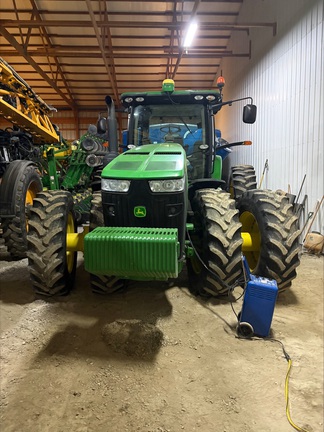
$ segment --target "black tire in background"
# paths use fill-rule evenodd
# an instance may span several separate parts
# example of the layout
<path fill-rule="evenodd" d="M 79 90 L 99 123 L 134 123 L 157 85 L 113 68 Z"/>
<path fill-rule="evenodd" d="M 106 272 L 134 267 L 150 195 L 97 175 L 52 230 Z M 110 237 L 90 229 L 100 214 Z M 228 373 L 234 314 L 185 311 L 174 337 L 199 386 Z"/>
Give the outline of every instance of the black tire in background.
<path fill-rule="evenodd" d="M 124 287 L 125 281 L 114 276 L 100 275 L 90 274 L 90 279 L 91 289 L 93 293 L 100 294 L 110 294 Z M 104 219 L 103 214 L 101 192 L 94 192 L 92 200 L 90 214 L 90 231 L 94 230 L 97 226 L 104 226 Z"/>
<path fill-rule="evenodd" d="M 12 218 L 3 218 L 2 224 L 3 236 L 8 252 L 13 259 L 19 259 L 26 258 L 27 248 L 28 216 L 29 209 L 33 204 L 34 199 L 38 192 L 42 191 L 43 187 L 40 177 L 35 166 L 31 164 L 21 164 L 21 169 L 17 170 L 15 178 L 10 178 L 10 181 L 19 182 L 14 193 L 14 184 L 8 186 L 15 195 L 15 216 Z"/>
<path fill-rule="evenodd" d="M 299 258 L 300 247 L 299 240 L 300 231 L 298 224 L 298 219 L 293 212 L 293 207 L 289 202 L 287 197 L 269 190 L 252 190 L 243 194 L 237 203 L 237 207 L 240 213 L 240 221 L 242 224 L 242 232 L 250 233 L 255 240 L 256 238 L 255 246 L 245 249 L 243 243 L 243 254 L 245 255 L 252 273 L 256 275 L 276 280 L 278 285 L 279 292 L 283 291 L 290 286 L 292 281 L 296 276 L 296 269 L 300 263 Z"/>
<path fill-rule="evenodd" d="M 253 166 L 249 165 L 238 165 L 232 167 L 230 176 L 229 185 L 229 190 L 232 198 L 236 200 L 240 198 L 242 194 L 249 190 L 252 190 L 257 188 L 256 176 L 255 171 Z"/>
<path fill-rule="evenodd" d="M 63 295 L 69 293 L 73 286 L 75 278 L 77 258 L 77 252 L 72 252 L 67 250 L 67 233 L 76 232 L 77 228 L 73 208 L 73 200 L 72 196 L 69 192 L 61 191 L 50 191 L 48 192 L 40 192 L 34 200 L 34 204 L 30 210 L 29 229 L 27 237 L 28 241 L 28 260 L 30 276 L 33 287 L 36 293 L 46 296 Z"/>
<path fill-rule="evenodd" d="M 227 294 L 230 286 L 234 284 L 242 276 L 242 270 L 241 249 L 243 241 L 241 235 L 241 226 L 238 211 L 235 207 L 235 202 L 228 193 L 219 189 L 203 189 L 196 192 L 191 204 L 194 215 L 194 230 L 190 235 L 192 243 L 200 259 L 195 255 L 187 260 L 187 264 L 190 287 L 194 293 L 205 295 L 214 295 L 214 296 Z M 206 264 L 206 268 L 202 263 Z"/>

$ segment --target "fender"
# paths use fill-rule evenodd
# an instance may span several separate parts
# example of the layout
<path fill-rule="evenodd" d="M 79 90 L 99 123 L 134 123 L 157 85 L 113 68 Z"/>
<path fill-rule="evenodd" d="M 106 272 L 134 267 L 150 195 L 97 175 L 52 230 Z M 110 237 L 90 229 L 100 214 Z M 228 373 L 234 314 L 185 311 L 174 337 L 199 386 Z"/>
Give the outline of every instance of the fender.
<path fill-rule="evenodd" d="M 35 163 L 31 161 L 20 160 L 16 160 L 11 162 L 4 174 L 1 180 L 0 189 L 0 218 L 7 218 L 15 216 L 16 200 L 17 194 L 17 190 L 21 176 L 24 172 L 27 167 L 31 165 L 36 167 Z"/>
<path fill-rule="evenodd" d="M 211 179 L 205 178 L 207 179 L 198 179 L 191 182 L 188 189 L 188 193 L 189 201 L 191 201 L 192 200 L 197 190 L 209 188 L 216 189 L 218 188 L 225 189 L 226 184 L 225 180 L 209 178 Z"/>

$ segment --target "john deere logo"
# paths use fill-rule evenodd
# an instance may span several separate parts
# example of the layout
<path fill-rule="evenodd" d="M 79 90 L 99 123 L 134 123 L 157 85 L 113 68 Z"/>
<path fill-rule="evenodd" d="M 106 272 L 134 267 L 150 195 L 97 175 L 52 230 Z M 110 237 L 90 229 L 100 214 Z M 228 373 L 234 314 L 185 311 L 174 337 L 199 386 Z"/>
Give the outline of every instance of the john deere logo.
<path fill-rule="evenodd" d="M 146 208 L 143 206 L 138 206 L 134 207 L 134 213 L 135 217 L 142 218 L 140 217 L 145 217 L 146 215 Z"/>

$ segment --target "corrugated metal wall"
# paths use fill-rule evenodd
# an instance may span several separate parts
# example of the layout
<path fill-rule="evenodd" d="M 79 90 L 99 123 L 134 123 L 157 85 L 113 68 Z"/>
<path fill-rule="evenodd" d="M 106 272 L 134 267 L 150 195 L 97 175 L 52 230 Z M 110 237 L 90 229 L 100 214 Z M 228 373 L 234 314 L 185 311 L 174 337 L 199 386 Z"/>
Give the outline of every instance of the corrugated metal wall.
<path fill-rule="evenodd" d="M 323 64 L 323 0 L 245 0 L 240 11 L 238 23 L 277 22 L 277 32 L 274 36 L 271 28 L 252 28 L 250 33 L 236 32 L 231 39 L 229 48 L 235 53 L 246 50 L 251 40 L 252 51 L 251 60 L 230 58 L 224 59 L 221 69 L 226 81 L 223 98 L 227 100 L 251 95 L 258 108 L 257 119 L 255 125 L 246 125 L 241 122 L 243 102 L 223 108 L 216 118 L 223 137 L 229 141 L 248 139 L 253 141 L 252 147 L 236 147 L 231 156 L 234 164 L 241 163 L 254 165 L 259 182 L 267 159 L 269 168 L 265 172 L 262 188 L 289 190 L 297 196 L 305 175 L 305 181 L 298 201 L 301 202 L 307 193 L 308 198 L 305 211 L 301 218 L 301 228 L 307 219 L 308 213 L 313 211 L 318 200 L 322 199 L 324 186 L 323 172 L 324 162 L 323 149 L 324 145 L 323 136 L 323 95 L 324 91 L 323 80 L 324 69 Z M 311 229 L 324 233 L 324 203 Z"/>

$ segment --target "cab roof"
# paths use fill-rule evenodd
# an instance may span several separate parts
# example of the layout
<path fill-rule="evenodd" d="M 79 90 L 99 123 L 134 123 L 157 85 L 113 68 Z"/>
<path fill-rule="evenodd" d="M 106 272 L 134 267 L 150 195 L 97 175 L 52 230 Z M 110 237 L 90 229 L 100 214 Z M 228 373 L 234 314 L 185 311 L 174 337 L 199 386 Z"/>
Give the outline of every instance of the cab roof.
<path fill-rule="evenodd" d="M 180 104 L 199 104 L 206 105 L 210 104 L 214 105 L 222 102 L 222 94 L 217 90 L 186 90 L 180 91 L 167 92 L 163 91 L 155 92 L 129 92 L 121 94 L 121 99 L 122 105 L 126 108 L 139 105 L 170 104 L 170 105 L 175 103 Z"/>

